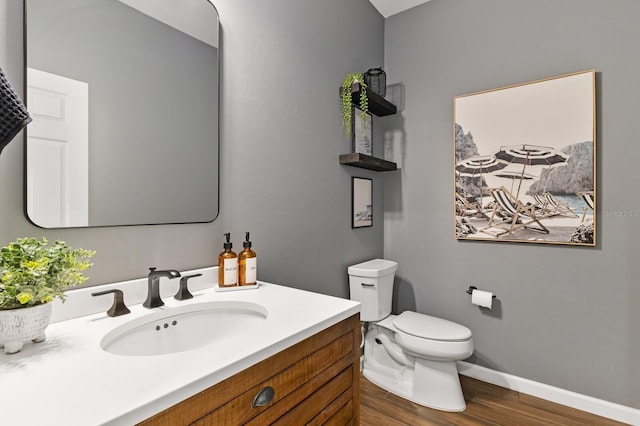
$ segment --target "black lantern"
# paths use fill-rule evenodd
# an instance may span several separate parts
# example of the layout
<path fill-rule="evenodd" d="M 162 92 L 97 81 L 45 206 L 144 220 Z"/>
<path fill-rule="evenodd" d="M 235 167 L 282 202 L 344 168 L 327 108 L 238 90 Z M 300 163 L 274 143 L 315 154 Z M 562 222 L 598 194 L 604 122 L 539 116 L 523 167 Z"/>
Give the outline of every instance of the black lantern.
<path fill-rule="evenodd" d="M 364 77 L 367 87 L 373 92 L 383 97 L 386 95 L 386 74 L 381 67 L 376 68 L 372 68 L 368 70 L 364 73 Z"/>

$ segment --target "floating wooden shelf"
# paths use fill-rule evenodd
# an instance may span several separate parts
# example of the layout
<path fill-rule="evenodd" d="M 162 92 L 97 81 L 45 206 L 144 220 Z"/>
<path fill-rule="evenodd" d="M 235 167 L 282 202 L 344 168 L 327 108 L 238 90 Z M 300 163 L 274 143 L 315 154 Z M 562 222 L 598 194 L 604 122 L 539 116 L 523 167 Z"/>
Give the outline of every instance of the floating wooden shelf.
<path fill-rule="evenodd" d="M 397 165 L 393 162 L 359 153 L 351 153 L 349 154 L 340 155 L 340 164 L 377 171 L 392 171 L 397 170 Z"/>
<path fill-rule="evenodd" d="M 340 155 L 340 164 L 366 169 L 377 171 L 392 171 L 397 170 L 397 165 L 393 162 L 360 153 L 352 153 L 348 154 Z M 368 111 L 372 114 L 381 117 L 396 114 L 397 110 L 396 106 L 381 96 L 373 92 L 367 88 L 366 90 L 368 99 Z M 351 87 L 352 104 L 359 108 L 360 105 L 360 95 L 362 87 L 359 83 L 354 83 Z"/>
<path fill-rule="evenodd" d="M 370 113 L 380 117 L 396 114 L 397 110 L 396 106 L 381 96 L 373 92 L 368 88 L 366 89 L 368 100 L 368 109 Z M 358 83 L 354 83 L 351 88 L 352 94 L 352 103 L 359 108 L 360 105 L 360 95 L 361 85 Z"/>

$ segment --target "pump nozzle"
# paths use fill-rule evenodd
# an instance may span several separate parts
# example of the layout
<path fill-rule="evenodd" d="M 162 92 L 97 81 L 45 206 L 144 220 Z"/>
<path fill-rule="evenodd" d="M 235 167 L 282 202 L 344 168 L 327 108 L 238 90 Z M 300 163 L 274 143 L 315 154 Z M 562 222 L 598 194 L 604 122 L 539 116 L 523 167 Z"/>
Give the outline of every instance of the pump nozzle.
<path fill-rule="evenodd" d="M 230 249 L 232 248 L 232 244 L 230 241 L 230 233 L 226 233 L 222 235 L 224 235 L 226 239 L 226 241 L 224 244 L 224 248 L 226 249 Z"/>
<path fill-rule="evenodd" d="M 245 232 L 245 240 L 243 244 L 243 247 L 249 247 L 249 249 L 252 245 L 251 241 L 250 240 L 250 234 L 249 232 Z"/>

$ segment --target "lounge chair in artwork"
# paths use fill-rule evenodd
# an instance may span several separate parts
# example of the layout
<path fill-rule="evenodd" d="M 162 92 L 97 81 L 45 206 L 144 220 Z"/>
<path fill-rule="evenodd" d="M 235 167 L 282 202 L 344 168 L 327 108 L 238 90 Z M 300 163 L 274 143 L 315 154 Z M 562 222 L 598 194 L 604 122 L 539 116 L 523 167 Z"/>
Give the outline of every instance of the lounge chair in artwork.
<path fill-rule="evenodd" d="M 586 215 L 589 209 L 595 213 L 594 202 L 594 195 L 593 191 L 585 191 L 581 192 L 577 192 L 576 195 L 577 195 L 582 198 L 582 199 L 585 203 L 585 205 L 581 221 L 581 223 L 583 223 L 586 217 Z"/>
<path fill-rule="evenodd" d="M 461 194 L 456 191 L 456 215 L 461 216 L 467 217 L 471 217 L 475 216 L 488 218 L 484 212 L 479 202 L 470 200 Z"/>
<path fill-rule="evenodd" d="M 549 216 L 534 205 L 525 205 L 514 197 L 505 187 L 491 188 L 489 190 L 495 201 L 495 207 L 490 217 L 488 226 L 482 229 L 483 232 L 493 234 L 497 237 L 506 234 L 511 234 L 517 230 L 525 228 L 545 233 L 549 233 L 548 228 L 543 225 L 539 220 Z M 495 232 L 489 229 L 495 228 L 502 231 Z"/>
<path fill-rule="evenodd" d="M 552 194 L 547 192 L 543 193 L 532 193 L 531 195 L 538 205 L 547 215 L 554 216 L 560 215 L 574 217 L 578 217 L 580 216 L 571 209 L 569 202 L 565 202 L 561 201 Z"/>

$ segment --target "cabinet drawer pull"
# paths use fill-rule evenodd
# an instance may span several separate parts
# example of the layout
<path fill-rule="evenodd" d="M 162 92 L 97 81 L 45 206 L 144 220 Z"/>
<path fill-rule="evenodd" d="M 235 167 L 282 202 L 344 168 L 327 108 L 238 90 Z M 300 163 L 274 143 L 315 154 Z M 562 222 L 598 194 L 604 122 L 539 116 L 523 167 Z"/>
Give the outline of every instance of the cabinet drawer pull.
<path fill-rule="evenodd" d="M 275 392 L 273 388 L 269 386 L 267 386 L 260 391 L 254 398 L 252 404 L 253 408 L 264 406 L 269 404 L 273 399 L 275 395 Z"/>

